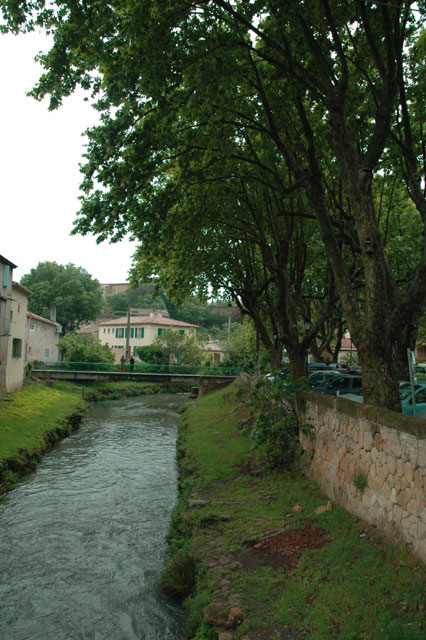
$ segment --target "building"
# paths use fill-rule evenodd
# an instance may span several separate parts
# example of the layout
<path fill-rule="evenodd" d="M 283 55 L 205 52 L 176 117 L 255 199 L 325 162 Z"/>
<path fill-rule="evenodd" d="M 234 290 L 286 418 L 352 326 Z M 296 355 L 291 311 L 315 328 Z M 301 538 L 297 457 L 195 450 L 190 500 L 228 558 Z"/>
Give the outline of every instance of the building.
<path fill-rule="evenodd" d="M 100 284 L 103 289 L 103 293 L 104 297 L 120 293 L 123 293 L 129 289 L 129 283 L 116 283 L 114 284 L 108 283 L 104 284 Z"/>
<path fill-rule="evenodd" d="M 200 342 L 200 347 L 202 351 L 206 354 L 210 354 L 212 358 L 212 364 L 216 364 L 220 362 L 224 359 L 224 351 L 220 344 L 216 342 L 212 341 L 206 342 Z"/>
<path fill-rule="evenodd" d="M 11 323 L 12 283 L 13 269 L 16 268 L 16 265 L 0 255 L 0 391 L 7 391 L 8 370 L 9 356 L 9 348 Z"/>
<path fill-rule="evenodd" d="M 29 298 L 32 294 L 28 289 L 13 281 L 13 270 L 17 266 L 0 255 L 0 391 L 9 392 L 22 387 L 24 381 L 26 360 L 27 310 Z"/>
<path fill-rule="evenodd" d="M 61 325 L 56 322 L 53 318 L 49 320 L 28 311 L 27 316 L 27 340 L 26 359 L 29 361 L 60 361 L 59 348 L 59 341 L 61 330 Z"/>
<path fill-rule="evenodd" d="M 130 316 L 129 355 L 136 355 L 136 348 L 151 345 L 157 336 L 161 336 L 164 331 L 171 330 L 175 330 L 179 331 L 181 335 L 195 335 L 197 325 L 190 324 L 185 322 L 165 317 L 151 312 L 150 316 Z M 128 319 L 125 315 L 124 317 L 102 321 L 99 325 L 99 338 L 101 343 L 110 347 L 113 351 L 117 362 L 125 353 L 128 330 Z"/>

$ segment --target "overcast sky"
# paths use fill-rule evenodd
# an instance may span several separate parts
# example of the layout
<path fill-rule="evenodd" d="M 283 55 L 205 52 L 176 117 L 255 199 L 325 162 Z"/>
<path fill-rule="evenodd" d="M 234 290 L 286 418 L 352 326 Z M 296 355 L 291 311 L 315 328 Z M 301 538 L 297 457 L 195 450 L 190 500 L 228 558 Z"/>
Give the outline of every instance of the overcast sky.
<path fill-rule="evenodd" d="M 54 261 L 60 264 L 73 263 L 84 268 L 102 283 L 117 283 L 126 281 L 135 244 L 125 241 L 115 244 L 104 243 L 97 245 L 94 236 L 69 236 L 79 205 L 78 196 L 81 177 L 78 165 L 82 159 L 85 139 L 82 132 L 97 121 L 97 114 L 79 94 L 68 98 L 60 109 L 54 112 L 47 112 L 47 101 L 40 103 L 25 95 L 34 85 L 40 74 L 40 67 L 34 61 L 35 53 L 46 48 L 46 37 L 36 34 L 23 34 L 18 36 L 0 35 L 0 82 L 2 97 L 0 102 L 1 130 L 0 174 L 0 208 L 1 214 L 0 237 L 0 254 L 18 266 L 13 275 L 16 281 L 42 261 Z"/>

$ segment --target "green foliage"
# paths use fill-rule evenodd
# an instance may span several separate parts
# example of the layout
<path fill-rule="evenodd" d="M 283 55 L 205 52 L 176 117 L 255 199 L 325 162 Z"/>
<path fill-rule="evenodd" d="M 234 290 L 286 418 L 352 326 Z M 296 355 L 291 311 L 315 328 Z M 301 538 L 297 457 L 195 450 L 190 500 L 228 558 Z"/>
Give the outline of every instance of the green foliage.
<path fill-rule="evenodd" d="M 242 322 L 231 323 L 231 328 L 230 335 L 228 335 L 228 329 L 223 329 L 220 336 L 221 345 L 227 355 L 219 365 L 223 367 L 237 367 L 246 370 L 250 370 L 254 368 L 256 364 L 256 333 L 253 324 L 246 316 Z"/>
<path fill-rule="evenodd" d="M 31 312 L 49 319 L 51 306 L 56 306 L 56 320 L 62 327 L 64 333 L 74 330 L 83 322 L 96 319 L 103 306 L 103 300 L 102 289 L 99 283 L 85 270 L 72 264 L 59 265 L 55 262 L 41 262 L 27 274 L 22 277 L 21 284 L 32 291 L 28 307 Z"/>
<path fill-rule="evenodd" d="M 193 640 L 217 640 L 217 635 L 212 628 L 204 619 L 201 623 L 192 639 Z M 205 605 L 209 604 L 209 600 L 205 600 Z"/>
<path fill-rule="evenodd" d="M 61 338 L 59 345 L 60 351 L 63 353 L 66 360 L 72 362 L 110 363 L 114 362 L 114 355 L 111 350 L 107 345 L 102 345 L 97 338 L 89 334 L 70 332 Z"/>
<path fill-rule="evenodd" d="M 244 426 L 244 432 L 253 442 L 253 448 L 261 450 L 267 462 L 270 467 L 289 467 L 293 462 L 299 446 L 299 427 L 294 405 L 294 393 L 289 384 L 278 375 L 268 374 L 268 376 L 260 377 L 248 395 L 246 406 L 252 417 Z"/>
<path fill-rule="evenodd" d="M 140 308 L 158 310 L 165 310 L 169 307 L 166 303 L 170 304 L 163 291 L 157 291 L 157 287 L 155 283 L 144 283 L 135 288 L 130 288 L 123 292 L 106 296 L 106 305 L 107 309 L 115 313 L 115 315 L 123 314 L 127 314 L 129 303 L 132 308 Z"/>
<path fill-rule="evenodd" d="M 366 397 L 394 407 L 397 397 L 397 377 L 392 378 L 394 353 L 424 308 L 426 287 L 423 275 L 426 247 L 421 241 L 426 217 L 424 190 L 425 139 L 424 2 L 412 3 L 371 2 L 351 3 L 285 2 L 213 0 L 198 5 L 180 0 L 117 0 L 113 3 L 88 0 L 84 2 L 2 1 L 2 30 L 15 32 L 43 28 L 51 35 L 52 48 L 40 57 L 44 72 L 32 94 L 37 100 L 50 95 L 50 108 L 54 109 L 79 85 L 98 98 L 95 108 L 102 112 L 101 123 L 89 130 L 83 175 L 81 209 L 75 232 L 95 234 L 99 240 L 119 240 L 129 231 L 139 243 L 133 266 L 134 281 L 152 278 L 180 301 L 193 292 L 205 296 L 225 291 L 255 323 L 261 340 L 278 365 L 285 345 L 291 359 L 300 362 L 304 352 L 331 315 L 343 313 L 368 370 L 385 368 L 390 374 L 365 383 Z M 300 330 L 300 320 L 312 318 L 312 328 L 305 336 Z"/>
<path fill-rule="evenodd" d="M 364 493 L 368 486 L 368 482 L 367 477 L 365 473 L 359 470 L 353 479 L 353 483 L 354 485 L 360 492 L 362 494 Z"/>
<path fill-rule="evenodd" d="M 154 344 L 141 347 L 137 347 L 136 351 L 140 359 L 144 362 L 150 364 L 157 364 L 159 365 L 168 364 L 169 360 L 167 354 L 162 350 L 160 346 Z"/>
<path fill-rule="evenodd" d="M 152 344 L 157 351 L 162 353 L 163 363 L 186 365 L 200 365 L 203 357 L 203 354 L 199 346 L 195 335 L 184 334 L 180 334 L 179 330 L 164 330 L 161 336 L 157 336 Z"/>

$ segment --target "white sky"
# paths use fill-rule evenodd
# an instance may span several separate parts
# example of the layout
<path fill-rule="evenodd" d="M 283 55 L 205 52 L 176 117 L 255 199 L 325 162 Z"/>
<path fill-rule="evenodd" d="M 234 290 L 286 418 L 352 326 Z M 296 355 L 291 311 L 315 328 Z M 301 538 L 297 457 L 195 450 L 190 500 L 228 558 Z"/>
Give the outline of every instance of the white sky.
<path fill-rule="evenodd" d="M 83 98 L 82 94 L 69 97 L 58 111 L 47 111 L 47 98 L 42 104 L 25 95 L 38 79 L 41 67 L 34 62 L 34 56 L 42 49 L 47 50 L 46 37 L 36 34 L 13 35 L 0 35 L 0 84 L 2 95 L 0 102 L 1 140 L 0 155 L 0 254 L 18 266 L 14 271 L 14 280 L 18 281 L 41 261 L 54 261 L 60 264 L 73 263 L 84 268 L 102 283 L 126 282 L 132 257 L 136 244 L 126 240 L 115 244 L 104 242 L 97 246 L 94 236 L 69 236 L 79 207 L 79 186 L 82 177 L 78 166 L 82 159 L 85 139 L 82 132 L 97 121 L 97 114 Z"/>

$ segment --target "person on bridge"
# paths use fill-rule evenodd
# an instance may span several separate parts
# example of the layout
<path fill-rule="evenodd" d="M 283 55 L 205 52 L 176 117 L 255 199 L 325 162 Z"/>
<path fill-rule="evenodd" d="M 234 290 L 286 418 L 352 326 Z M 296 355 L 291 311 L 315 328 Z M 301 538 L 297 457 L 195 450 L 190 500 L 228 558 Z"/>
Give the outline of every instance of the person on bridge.
<path fill-rule="evenodd" d="M 124 356 L 123 354 L 120 360 L 120 370 L 121 372 L 125 372 L 125 363 L 126 361 Z"/>

